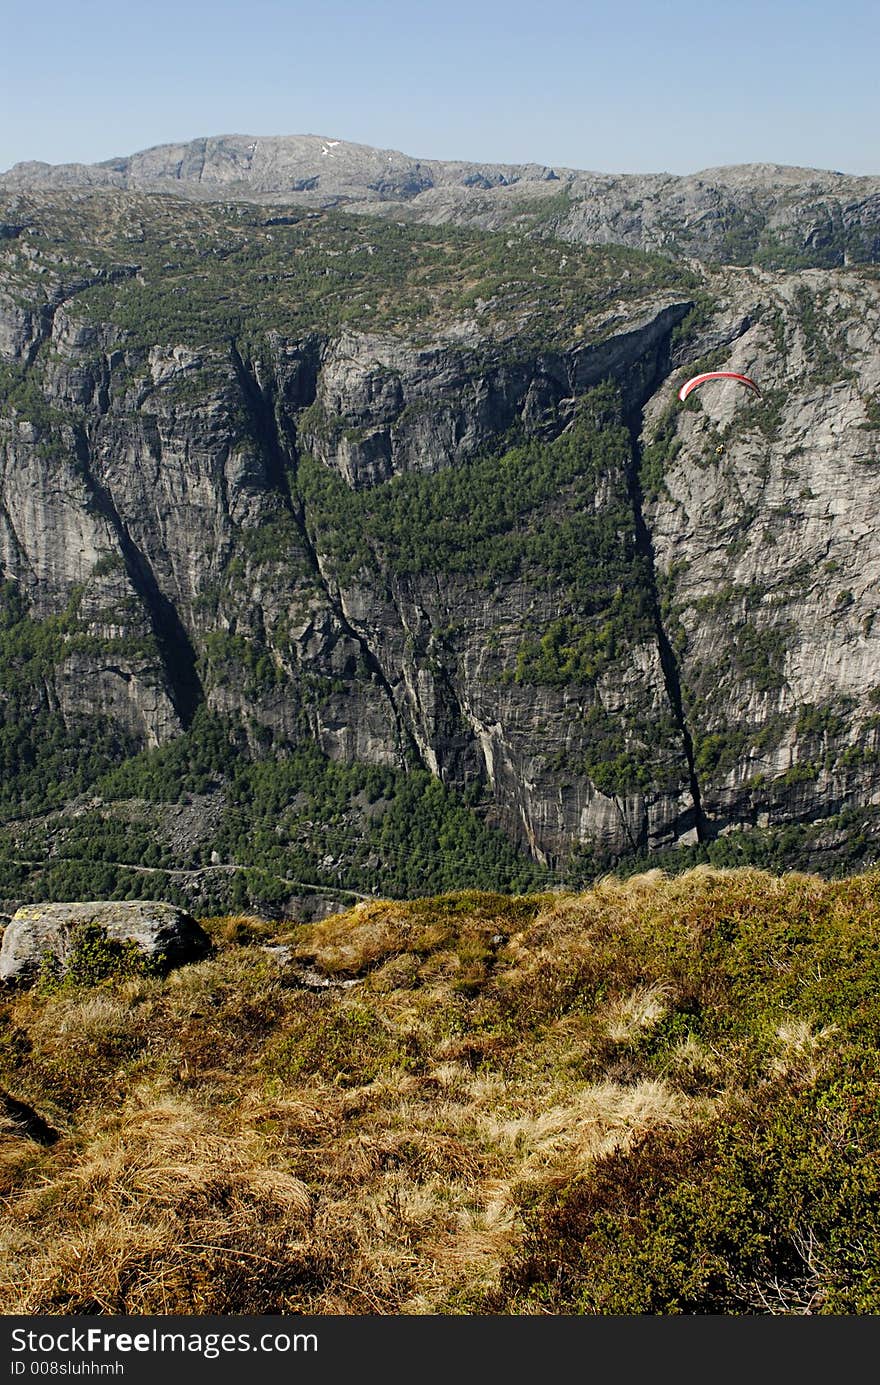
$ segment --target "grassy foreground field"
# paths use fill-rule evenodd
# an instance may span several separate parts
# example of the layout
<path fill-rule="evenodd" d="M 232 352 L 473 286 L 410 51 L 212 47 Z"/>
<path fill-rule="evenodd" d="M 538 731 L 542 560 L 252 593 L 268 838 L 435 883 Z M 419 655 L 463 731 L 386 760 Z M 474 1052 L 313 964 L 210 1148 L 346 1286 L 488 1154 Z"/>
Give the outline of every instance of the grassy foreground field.
<path fill-rule="evenodd" d="M 829 882 L 812 875 L 698 868 L 672 879 L 656 871 L 624 881 L 608 878 L 586 893 L 513 896 L 462 893 L 417 901 L 367 903 L 318 923 L 290 928 L 245 918 L 205 920 L 217 953 L 164 978 L 82 973 L 0 1001 L 0 1085 L 46 1124 L 9 1103 L 0 1134 L 0 1311 L 6 1314 L 878 1314 L 880 1305 L 880 872 Z"/>

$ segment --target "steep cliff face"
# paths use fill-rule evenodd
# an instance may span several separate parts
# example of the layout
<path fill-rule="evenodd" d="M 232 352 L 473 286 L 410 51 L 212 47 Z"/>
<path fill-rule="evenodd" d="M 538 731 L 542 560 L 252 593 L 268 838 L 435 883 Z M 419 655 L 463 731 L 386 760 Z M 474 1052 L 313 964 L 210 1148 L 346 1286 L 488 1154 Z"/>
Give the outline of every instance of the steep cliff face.
<path fill-rule="evenodd" d="M 678 643 L 680 670 L 707 816 L 714 830 L 735 824 L 760 824 L 788 816 L 805 820 L 878 799 L 880 680 L 876 522 L 880 461 L 877 402 L 880 383 L 880 322 L 876 281 L 814 272 L 782 277 L 750 272 L 728 274 L 723 291 L 731 310 L 745 314 L 752 324 L 725 354 L 725 367 L 747 370 L 762 381 L 764 403 L 747 403 L 736 385 L 702 390 L 699 406 L 673 410 L 674 428 L 660 422 L 674 404 L 675 375 L 657 394 L 648 408 L 645 439 L 665 430 L 676 443 L 647 511 L 665 598 L 665 620 Z"/>
<path fill-rule="evenodd" d="M 151 204 L 115 200 L 129 258 L 99 235 L 72 249 L 39 206 L 25 207 L 27 228 L 9 239 L 0 316 L 4 401 L 0 426 L 0 567 L 56 641 L 39 665 L 26 664 L 31 707 L 109 719 L 132 748 L 172 742 L 205 706 L 240 717 L 254 748 L 314 740 L 332 760 L 429 771 L 450 787 L 481 800 L 490 820 L 551 867 L 704 840 L 731 827 L 809 820 L 880 802 L 880 674 L 875 517 L 880 386 L 877 285 L 868 272 L 772 274 L 749 269 L 632 287 L 637 261 L 590 262 L 590 308 L 538 329 L 506 279 L 449 312 L 444 277 L 431 279 L 435 316 L 419 296 L 411 319 L 371 328 L 378 303 L 402 303 L 412 284 L 366 281 L 358 316 L 297 319 L 259 301 L 248 316 L 225 306 L 237 283 L 221 261 L 239 251 L 232 223 L 198 222 L 198 263 L 184 263 L 185 228 L 161 202 L 166 229 L 151 229 Z M 340 249 L 331 222 L 281 227 L 269 217 L 242 233 L 247 266 L 261 247 L 287 265 L 321 239 L 327 297 L 351 295 L 348 264 L 383 258 L 382 224 Z M 725 385 L 679 406 L 676 385 L 706 361 L 760 377 L 762 404 Z M 157 304 L 141 246 L 159 236 L 158 275 L 176 268 L 180 285 Z M 209 294 L 212 316 L 188 306 L 209 254 L 221 258 Z M 536 300 L 545 311 L 538 264 L 528 259 Z M 277 267 L 258 293 L 284 292 Z M 426 241 L 431 267 L 447 251 Z"/>
<path fill-rule="evenodd" d="M 694 831 L 685 755 L 662 673 L 653 622 L 652 575 L 637 548 L 632 504 L 633 458 L 621 411 L 636 411 L 668 366 L 670 336 L 691 306 L 685 301 L 656 308 L 606 341 L 511 364 L 488 359 L 470 376 L 453 352 L 408 353 L 399 346 L 345 338 L 325 358 L 315 404 L 301 423 L 301 441 L 318 465 L 335 471 L 354 492 L 388 483 L 393 477 L 463 466 L 518 425 L 527 435 L 560 439 L 577 426 L 577 406 L 601 380 L 616 379 L 623 404 L 591 416 L 588 424 L 615 440 L 597 473 L 585 445 L 581 461 L 536 503 L 525 492 L 515 501 L 522 513 L 509 528 L 512 548 L 528 530 L 536 559 L 531 572 L 522 562 L 498 563 L 467 518 L 444 510 L 461 502 L 455 492 L 412 488 L 401 519 L 413 529 L 456 520 L 461 528 L 443 555 L 401 551 L 387 506 L 360 503 L 368 548 L 354 569 L 333 535 L 332 509 L 316 494 L 307 513 L 319 570 L 345 622 L 379 665 L 400 746 L 412 741 L 423 764 L 447 782 L 464 787 L 476 779 L 490 785 L 500 823 L 542 859 L 560 859 L 584 839 L 612 851 L 674 841 Z M 620 792 L 601 792 L 584 771 L 605 739 L 619 758 L 643 743 L 653 735 L 658 762 L 647 786 L 620 782 Z M 596 647 L 589 681 L 568 680 L 562 670 L 565 659 L 576 661 L 577 622 L 587 619 L 579 638 L 596 629 L 599 614 L 622 626 L 614 602 L 627 582 L 638 593 L 631 629 L 618 628 Z M 334 716 L 315 728 L 324 748 L 339 753 L 338 722 L 347 729 L 342 698 Z M 557 569 L 541 544 L 554 531 L 576 549 Z M 590 552 L 610 525 L 612 554 Z M 522 483 L 521 472 L 509 462 L 511 487 Z M 582 505 L 591 519 L 578 527 Z M 607 591 L 609 562 L 615 585 Z"/>

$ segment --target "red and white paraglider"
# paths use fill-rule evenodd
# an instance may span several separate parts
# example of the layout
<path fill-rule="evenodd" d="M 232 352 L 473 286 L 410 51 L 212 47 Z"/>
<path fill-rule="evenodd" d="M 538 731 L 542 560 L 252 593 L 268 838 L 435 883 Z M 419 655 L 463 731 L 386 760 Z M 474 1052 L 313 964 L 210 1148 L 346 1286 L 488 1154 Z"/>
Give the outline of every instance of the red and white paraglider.
<path fill-rule="evenodd" d="M 681 386 L 678 392 L 679 400 L 684 401 L 693 390 L 708 381 L 730 379 L 736 381 L 750 389 L 761 399 L 761 392 L 755 381 L 746 375 L 730 371 L 711 371 L 694 376 Z"/>

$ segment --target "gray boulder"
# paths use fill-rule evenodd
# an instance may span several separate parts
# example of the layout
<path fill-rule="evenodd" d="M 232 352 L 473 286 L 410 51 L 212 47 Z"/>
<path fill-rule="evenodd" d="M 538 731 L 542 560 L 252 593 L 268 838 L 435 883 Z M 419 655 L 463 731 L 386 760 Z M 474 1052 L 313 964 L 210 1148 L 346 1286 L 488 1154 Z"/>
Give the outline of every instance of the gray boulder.
<path fill-rule="evenodd" d="M 164 971 L 205 956 L 212 950 L 208 936 L 186 911 L 166 903 L 147 901 L 93 901 L 85 902 L 33 904 L 19 908 L 5 929 L 0 947 L 0 982 L 26 983 L 34 979 L 45 956 L 54 957 L 63 972 L 69 961 L 77 940 L 88 925 L 99 925 L 109 942 L 132 943 L 159 970 Z"/>

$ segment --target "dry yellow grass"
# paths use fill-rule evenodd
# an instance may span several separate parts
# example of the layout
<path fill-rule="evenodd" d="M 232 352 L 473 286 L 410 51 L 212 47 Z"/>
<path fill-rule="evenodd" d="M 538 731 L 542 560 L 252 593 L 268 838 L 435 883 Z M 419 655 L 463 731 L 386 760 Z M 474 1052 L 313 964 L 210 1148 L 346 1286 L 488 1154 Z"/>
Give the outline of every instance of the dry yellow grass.
<path fill-rule="evenodd" d="M 0 1127 L 0 1311 L 7 1313 L 423 1313 L 474 1311 L 482 1294 L 497 1294 L 506 1269 L 523 1250 L 532 1209 L 588 1183 L 605 1160 L 700 1127 L 756 1092 L 814 1084 L 842 1038 L 805 983 L 791 983 L 807 1005 L 750 1016 L 716 936 L 729 936 L 770 994 L 798 961 L 782 942 L 792 921 L 821 915 L 851 926 L 841 888 L 811 878 L 703 869 L 669 880 L 656 871 L 625 882 L 607 878 L 587 893 L 511 901 L 498 896 L 460 896 L 413 904 L 371 903 L 288 933 L 297 961 L 359 984 L 315 993 L 298 986 L 295 971 L 253 943 L 261 933 L 247 920 L 211 921 L 219 954 L 165 978 L 122 982 L 102 990 L 19 995 L 4 1001 L 2 1083 L 52 1121 L 62 1136 L 51 1148 Z M 875 885 L 852 887 L 868 922 L 880 916 Z M 707 1024 L 713 1006 L 727 1019 Z M 535 1312 L 530 1300 L 511 1311 Z"/>

